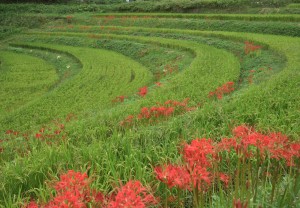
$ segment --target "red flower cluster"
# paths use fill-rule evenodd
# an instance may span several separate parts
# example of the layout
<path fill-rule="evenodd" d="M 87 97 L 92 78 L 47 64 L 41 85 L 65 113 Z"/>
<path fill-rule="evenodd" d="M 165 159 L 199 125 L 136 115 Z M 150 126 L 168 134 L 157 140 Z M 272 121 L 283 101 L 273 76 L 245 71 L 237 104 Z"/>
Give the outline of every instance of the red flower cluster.
<path fill-rule="evenodd" d="M 199 166 L 204 167 L 211 167 L 211 162 L 209 157 L 208 159 L 208 155 L 213 155 L 214 153 L 214 147 L 211 139 L 207 139 L 204 138 L 200 139 L 196 139 L 192 141 L 190 145 L 186 144 L 184 145 L 183 152 L 183 156 L 186 163 L 191 167 Z"/>
<path fill-rule="evenodd" d="M 182 189 L 190 189 L 190 179 L 191 181 L 190 175 L 186 168 L 183 166 L 177 166 L 170 164 L 166 165 L 162 166 L 164 167 L 159 166 L 155 167 L 154 171 L 155 171 L 157 179 L 161 181 L 166 184 L 169 188 L 176 187 Z"/>
<path fill-rule="evenodd" d="M 209 93 L 208 97 L 210 98 L 216 96 L 218 100 L 219 99 L 222 99 L 224 94 L 228 94 L 232 92 L 233 90 L 234 92 L 234 82 L 228 82 L 219 87 L 214 91 L 209 92 Z"/>
<path fill-rule="evenodd" d="M 112 201 L 108 203 L 108 208 L 142 208 L 157 204 L 158 200 L 144 187 L 142 185 L 139 181 L 129 181 L 128 183 L 120 188 Z"/>
<path fill-rule="evenodd" d="M 51 197 L 50 201 L 46 204 L 44 204 L 40 207 L 49 208 L 84 208 L 91 207 L 114 208 L 132 208 L 130 207 L 142 208 L 153 205 L 157 204 L 158 200 L 150 193 L 148 189 L 143 186 L 139 181 L 130 181 L 126 184 L 117 190 L 119 191 L 109 196 L 105 196 L 100 192 L 90 189 L 90 181 L 86 173 L 81 173 L 70 170 L 65 174 L 60 175 L 60 181 L 56 182 L 54 186 L 57 195 Z M 38 203 L 32 201 L 24 207 L 26 208 L 35 208 L 39 207 Z"/>
<path fill-rule="evenodd" d="M 101 192 L 91 191 L 89 186 L 90 182 L 86 173 L 82 173 L 73 171 L 74 170 L 69 170 L 66 174 L 62 174 L 59 181 L 55 183 L 54 187 L 56 191 L 56 195 L 51 198 L 47 204 L 42 205 L 42 207 L 47 208 L 87 208 L 89 204 L 96 206 L 96 205 L 101 206 L 103 198 Z M 38 207 L 38 203 L 31 201 L 25 208 L 33 208 Z"/>
<path fill-rule="evenodd" d="M 67 135 L 67 134 L 65 131 L 65 124 L 62 123 L 58 120 L 54 120 L 56 121 L 53 121 L 52 125 L 49 126 L 45 126 L 40 129 L 36 134 L 35 132 L 35 138 L 38 139 L 43 140 L 47 140 L 52 139 L 52 141 L 48 141 L 50 144 L 53 140 L 54 139 L 65 139 Z"/>
<path fill-rule="evenodd" d="M 145 86 L 141 88 L 140 87 L 138 94 L 139 95 L 142 97 L 144 97 L 148 92 L 148 88 L 149 87 Z"/>
<path fill-rule="evenodd" d="M 231 139 L 226 138 L 222 139 L 216 146 L 217 152 L 224 151 L 231 151 L 231 149 L 235 150 L 239 154 L 243 154 L 247 157 L 250 157 L 254 155 L 253 151 L 257 151 L 258 150 L 262 159 L 266 158 L 268 155 L 272 160 L 272 158 L 278 160 L 282 159 L 287 162 L 287 166 L 294 166 L 294 159 L 300 157 L 300 143 L 295 142 L 291 142 L 284 134 L 278 133 L 263 134 L 256 131 L 252 128 L 244 125 L 242 125 L 233 129 L 234 138 L 229 138 Z M 255 147 L 255 149 L 252 148 Z"/>
<path fill-rule="evenodd" d="M 262 48 L 261 46 L 257 45 L 257 46 L 250 42 L 246 41 L 245 42 L 245 46 L 244 50 L 245 54 L 249 54 L 250 53 L 258 50 Z"/>
<path fill-rule="evenodd" d="M 20 132 L 16 131 L 9 129 L 11 130 L 7 130 L 6 133 L 8 135 L 13 135 L 17 136 L 19 133 Z"/>
<path fill-rule="evenodd" d="M 171 164 L 155 167 L 154 171 L 158 180 L 166 184 L 170 188 L 176 188 L 188 190 L 192 190 L 196 189 L 204 191 L 212 185 L 212 181 L 217 179 L 224 183 L 225 187 L 229 186 L 231 177 L 223 172 L 214 172 L 218 169 L 218 165 L 222 160 L 222 152 L 226 152 L 235 151 L 237 155 L 250 159 L 259 152 L 262 159 L 268 157 L 271 159 L 279 160 L 281 159 L 287 162 L 287 166 L 294 166 L 295 159 L 300 157 L 300 143 L 292 142 L 284 135 L 280 133 L 272 133 L 267 135 L 257 132 L 253 128 L 243 125 L 233 128 L 233 138 L 224 138 L 219 142 L 213 143 L 211 139 L 195 139 L 189 144 L 184 144 L 182 151 L 183 165 L 173 165 Z"/>
<path fill-rule="evenodd" d="M 144 107 L 142 108 L 140 114 L 138 114 L 138 119 L 149 119 L 153 117 L 157 118 L 160 117 L 167 117 L 173 114 L 175 109 L 174 108 L 174 107 L 156 106 L 154 106 L 150 108 Z"/>
<path fill-rule="evenodd" d="M 167 101 L 163 104 L 159 104 L 158 106 L 146 107 L 141 108 L 140 113 L 136 116 L 131 115 L 122 121 L 120 123 L 121 126 L 128 125 L 132 125 L 134 120 L 139 121 L 143 121 L 152 122 L 157 121 L 162 118 L 166 118 L 176 114 L 178 114 L 182 113 L 196 109 L 196 107 L 187 107 L 189 99 L 187 98 L 181 102 L 180 101 L 170 100 Z"/>
<path fill-rule="evenodd" d="M 52 122 L 47 125 L 43 125 L 40 129 L 35 132 L 30 131 L 22 132 L 10 129 L 5 132 L 5 133 L 7 137 L 2 140 L 0 138 L 0 144 L 5 141 L 6 142 L 5 144 L 9 143 L 13 143 L 14 144 L 6 145 L 7 146 L 13 147 L 20 155 L 25 155 L 29 152 L 32 147 L 28 141 L 32 139 L 38 139 L 45 142 L 50 145 L 51 144 L 56 144 L 64 140 L 67 136 L 67 134 L 64 123 L 67 123 L 73 120 L 77 119 L 76 115 L 72 113 L 69 113 L 66 117 L 64 122 L 60 119 L 53 120 Z M 4 151 L 5 150 L 4 148 L 0 146 L 0 153 Z M 16 142 L 18 138 L 18 142 L 16 144 Z"/>
<path fill-rule="evenodd" d="M 182 154 L 185 166 L 168 165 L 163 167 L 163 168 L 159 166 L 155 168 L 155 171 L 157 179 L 167 184 L 169 188 L 175 187 L 188 190 L 197 189 L 204 191 L 211 183 L 212 176 L 208 169 L 212 166 L 211 161 L 211 157 L 214 153 L 214 147 L 212 144 L 212 140 L 208 139 L 197 139 L 192 141 L 190 145 L 185 143 Z"/>

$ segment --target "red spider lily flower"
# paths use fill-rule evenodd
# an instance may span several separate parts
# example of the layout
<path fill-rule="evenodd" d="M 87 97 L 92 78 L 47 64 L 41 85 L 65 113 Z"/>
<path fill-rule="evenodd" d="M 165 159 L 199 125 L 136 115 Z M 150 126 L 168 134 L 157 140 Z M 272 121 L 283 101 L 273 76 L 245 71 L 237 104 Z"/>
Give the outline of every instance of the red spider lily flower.
<path fill-rule="evenodd" d="M 34 201 L 32 201 L 23 208 L 39 208 L 37 203 Z"/>
<path fill-rule="evenodd" d="M 173 114 L 175 109 L 172 107 L 168 107 L 170 108 L 166 108 L 166 111 L 165 109 L 164 114 L 165 116 L 169 116 Z"/>
<path fill-rule="evenodd" d="M 13 134 L 14 135 L 16 136 L 20 133 L 18 131 L 14 131 Z"/>
<path fill-rule="evenodd" d="M 181 189 L 190 189 L 190 185 L 191 179 L 189 172 L 187 171 L 185 167 L 179 166 L 175 166 L 170 164 L 162 167 L 158 166 L 159 167 L 155 167 L 154 171 L 158 180 L 159 180 L 166 184 L 169 188 L 176 187 L 180 188 Z"/>
<path fill-rule="evenodd" d="M 237 142 L 235 138 L 223 138 L 219 143 L 218 142 L 216 146 L 216 150 L 217 152 L 226 151 L 228 152 L 232 149 L 230 148 L 234 148 L 236 150 L 238 146 Z"/>
<path fill-rule="evenodd" d="M 147 86 L 143 86 L 145 87 L 140 88 L 138 94 L 139 95 L 142 97 L 143 97 L 148 93 L 148 89 Z"/>
<path fill-rule="evenodd" d="M 189 99 L 188 97 L 181 102 L 174 100 L 169 100 L 167 101 L 163 104 L 157 103 L 157 106 L 147 107 L 143 107 L 140 112 L 137 116 L 138 120 L 145 119 L 149 120 L 149 122 L 158 121 L 159 118 L 165 118 L 170 116 L 176 113 L 181 113 L 189 111 L 196 109 L 196 107 L 190 107 L 192 108 L 187 107 L 187 106 Z M 123 126 L 127 123 L 126 119 L 122 121 L 121 120 L 120 125 Z"/>
<path fill-rule="evenodd" d="M 89 188 L 90 182 L 86 173 L 75 172 L 74 170 L 70 170 L 66 173 L 61 175 L 59 181 L 55 183 L 54 187 L 56 191 L 55 196 L 52 196 L 49 202 L 40 207 L 49 208 L 87 208 L 89 203 L 93 207 L 103 207 L 104 203 L 104 197 L 101 192 L 91 191 L 90 186 Z M 38 207 L 38 203 L 32 202 L 32 206 L 26 206 L 26 208 L 33 208 Z"/>
<path fill-rule="evenodd" d="M 184 146 L 183 150 L 183 154 L 184 160 L 188 163 L 191 168 L 195 167 L 197 165 L 203 167 L 211 166 L 211 164 L 209 160 L 208 155 L 212 155 L 216 152 L 214 151 L 215 147 L 212 145 L 212 141 L 213 140 L 204 138 L 200 139 L 198 138 L 194 140 L 193 140 L 190 145 L 186 144 Z"/>
<path fill-rule="evenodd" d="M 82 173 L 73 171 L 74 170 L 69 170 L 66 174 L 62 174 L 60 177 L 60 181 L 56 182 L 55 186 L 54 186 L 57 193 L 55 197 L 49 204 L 49 205 L 62 206 L 68 205 L 68 207 L 80 207 L 85 208 L 86 206 L 86 202 L 92 201 L 91 200 L 91 192 L 89 188 L 89 181 L 86 173 Z"/>
<path fill-rule="evenodd" d="M 38 131 L 41 133 L 44 133 L 45 129 L 46 128 L 42 128 Z"/>
<path fill-rule="evenodd" d="M 257 46 L 250 42 L 246 41 L 245 42 L 245 49 L 244 50 L 245 54 L 250 54 L 248 53 L 253 52 L 262 48 L 262 47 L 258 45 L 259 46 Z"/>
<path fill-rule="evenodd" d="M 149 119 L 151 117 L 149 109 L 147 107 L 143 107 L 141 110 L 140 114 L 138 116 L 139 119 L 143 119 L 144 118 Z"/>
<path fill-rule="evenodd" d="M 166 111 L 166 107 L 162 106 L 159 107 L 157 107 L 155 112 L 154 110 L 155 117 L 159 117 L 163 115 L 164 115 L 165 111 Z"/>
<path fill-rule="evenodd" d="M 287 137 L 287 136 L 280 133 L 272 133 L 268 135 L 270 137 L 271 143 L 271 144 L 268 149 L 271 154 L 271 158 L 278 159 L 283 159 L 287 162 L 287 166 L 294 166 L 294 158 L 297 157 L 295 158 L 299 157 L 300 150 L 299 143 L 291 143 Z"/>
<path fill-rule="evenodd" d="M 79 194 L 76 192 L 68 191 L 63 194 L 64 195 L 59 195 L 54 198 L 52 202 L 51 200 L 45 207 L 52 208 L 87 208 L 86 204 Z"/>
<path fill-rule="evenodd" d="M 228 94 L 232 91 L 234 91 L 234 82 L 228 82 L 221 86 L 221 90 L 223 92 L 221 93 Z"/>
<path fill-rule="evenodd" d="M 104 203 L 105 197 L 102 192 L 93 191 L 93 196 L 95 200 L 95 202 L 100 203 L 100 204 Z"/>
<path fill-rule="evenodd" d="M 37 139 L 42 137 L 42 134 L 38 133 L 36 133 L 35 138 L 37 138 Z"/>
<path fill-rule="evenodd" d="M 209 92 L 208 97 L 208 98 L 212 98 L 212 97 L 216 96 L 217 99 L 222 99 L 224 94 L 228 94 L 232 92 L 233 90 L 234 92 L 234 82 L 230 82 L 232 81 L 228 82 L 219 87 L 214 91 Z"/>
<path fill-rule="evenodd" d="M 226 188 L 228 188 L 228 185 L 230 178 L 231 177 L 223 173 L 219 173 L 219 177 L 222 182 L 224 183 Z"/>
<path fill-rule="evenodd" d="M 290 144 L 290 148 L 292 153 L 295 157 L 300 157 L 300 143 L 292 143 L 294 144 Z"/>
<path fill-rule="evenodd" d="M 240 199 L 236 200 L 234 199 L 233 203 L 233 207 L 236 208 L 247 208 L 248 206 L 248 202 L 241 202 L 241 200 Z"/>
<path fill-rule="evenodd" d="M 223 92 L 222 88 L 219 87 L 219 89 L 218 87 L 215 93 L 215 94 L 217 98 L 218 100 L 219 98 L 219 100 L 223 98 Z"/>
<path fill-rule="evenodd" d="M 126 208 L 133 207 L 142 208 L 157 204 L 158 202 L 156 198 L 139 182 L 141 181 L 129 181 L 127 184 L 121 187 L 116 195 L 114 200 L 109 203 L 108 208 Z"/>
<path fill-rule="evenodd" d="M 192 183 L 193 187 L 199 190 L 205 191 L 207 187 L 211 184 L 211 176 L 210 172 L 208 172 L 206 168 L 198 165 L 197 165 L 193 167 L 189 170 L 192 181 Z"/>
<path fill-rule="evenodd" d="M 243 137 L 242 141 L 241 139 L 241 144 L 243 147 L 245 151 L 250 145 L 254 146 L 259 149 L 261 156 L 263 156 L 266 150 L 267 152 L 272 145 L 272 142 L 270 138 L 270 137 L 267 136 L 257 132 L 253 132 L 253 133 L 247 135 Z"/>
<path fill-rule="evenodd" d="M 6 134 L 11 134 L 15 131 L 11 130 L 8 130 L 7 129 Z"/>
<path fill-rule="evenodd" d="M 75 172 L 74 170 L 70 170 L 66 173 L 61 175 L 60 177 L 60 181 L 57 182 L 55 186 L 56 191 L 59 192 L 63 192 L 68 190 L 72 188 L 83 187 L 87 185 L 88 183 L 87 178 L 88 178 L 86 173 Z"/>
<path fill-rule="evenodd" d="M 118 96 L 120 102 L 124 102 L 124 98 L 125 100 L 126 96 L 121 95 L 123 96 Z"/>

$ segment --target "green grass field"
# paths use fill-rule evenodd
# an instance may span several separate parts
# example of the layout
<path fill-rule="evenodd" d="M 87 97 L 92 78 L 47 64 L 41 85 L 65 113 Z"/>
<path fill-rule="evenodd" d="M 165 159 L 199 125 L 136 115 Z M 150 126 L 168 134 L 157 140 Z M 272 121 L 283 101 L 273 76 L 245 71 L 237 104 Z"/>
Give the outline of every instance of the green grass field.
<path fill-rule="evenodd" d="M 300 59 L 299 14 L 277 14 L 268 15 L 248 14 L 107 13 L 102 14 L 93 12 L 68 15 L 25 13 L 22 19 L 3 14 L 0 38 L 0 186 L 0 207 L 202 207 L 279 207 L 299 208 L 300 200 Z"/>

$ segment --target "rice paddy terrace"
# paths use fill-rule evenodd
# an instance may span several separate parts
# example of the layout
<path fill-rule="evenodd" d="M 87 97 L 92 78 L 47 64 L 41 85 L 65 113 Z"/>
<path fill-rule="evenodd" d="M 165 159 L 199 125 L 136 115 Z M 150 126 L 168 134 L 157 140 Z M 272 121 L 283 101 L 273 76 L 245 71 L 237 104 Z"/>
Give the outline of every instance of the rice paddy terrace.
<path fill-rule="evenodd" d="M 43 15 L 46 20 L 41 27 L 28 29 L 2 39 L 0 43 L 0 175 L 0 207 L 250 207 L 300 207 L 300 142 L 300 15 L 242 15 L 152 14 L 89 14 L 57 17 Z"/>

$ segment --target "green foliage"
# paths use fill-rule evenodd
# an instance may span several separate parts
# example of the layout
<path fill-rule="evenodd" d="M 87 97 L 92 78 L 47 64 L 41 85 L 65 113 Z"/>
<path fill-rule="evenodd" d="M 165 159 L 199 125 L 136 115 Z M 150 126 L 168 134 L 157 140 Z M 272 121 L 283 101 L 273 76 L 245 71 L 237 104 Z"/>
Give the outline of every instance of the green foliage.
<path fill-rule="evenodd" d="M 1 117 L 9 112 L 11 112 L 16 109 L 31 101 L 47 92 L 51 86 L 55 84 L 58 80 L 58 78 L 54 68 L 46 62 L 36 58 L 29 56 L 5 51 L 1 51 L 0 57 L 1 63 L 1 71 L 0 80 L 2 84 L 2 89 L 0 95 L 0 102 L 1 106 L 0 113 Z"/>
<path fill-rule="evenodd" d="M 295 4 L 290 4 L 286 6 L 289 8 L 300 8 L 300 3 L 293 3 Z"/>
<path fill-rule="evenodd" d="M 0 133 L 0 196 L 0 207 L 19 207 L 32 198 L 42 204 L 50 198 L 50 189 L 45 185 L 68 169 L 86 171 L 93 180 L 93 187 L 106 193 L 112 192 L 120 181 L 125 182 L 131 179 L 138 179 L 154 188 L 157 196 L 166 197 L 170 194 L 179 194 L 174 190 L 168 191 L 154 179 L 153 167 L 159 164 L 181 162 L 179 150 L 183 142 L 205 137 L 217 140 L 231 136 L 232 127 L 245 123 L 265 132 L 276 131 L 287 135 L 290 139 L 298 141 L 300 136 L 299 121 L 300 98 L 299 89 L 300 41 L 298 36 L 299 32 L 296 26 L 297 16 L 217 15 L 150 14 L 149 17 L 135 18 L 133 14 L 125 14 L 126 18 L 113 17 L 114 14 L 98 19 L 94 15 L 79 14 L 69 17 L 54 15 L 40 15 L 41 20 L 22 20 L 24 27 L 36 27 L 24 33 L 1 40 L 0 67 L 1 95 L 0 104 L 6 108 L 0 110 L 0 129 L 14 131 L 10 134 Z M 287 168 L 280 166 L 280 179 L 276 184 L 280 191 L 272 194 L 274 180 L 255 179 L 258 185 L 255 198 L 252 190 L 236 190 L 233 186 L 228 189 L 220 186 L 208 194 L 207 206 L 226 207 L 232 206 L 234 193 L 240 192 L 249 202 L 249 206 L 282 207 L 284 203 L 289 207 L 298 207 L 299 178 Z M 136 121 L 132 126 L 121 126 L 120 122 L 129 115 L 137 115 L 142 107 L 156 106 L 169 99 L 181 101 L 189 96 L 192 108 L 191 112 L 171 116 L 153 123 Z M 208 98 L 208 93 L 229 81 L 236 82 L 235 91 L 220 100 Z M 0 30 L 7 31 L 10 23 L 17 31 L 22 26 L 13 15 L 3 13 L 5 26 Z M 178 67 L 178 71 L 157 80 L 154 75 L 173 65 Z M 187 192 L 182 192 L 182 198 L 187 208 L 192 206 L 192 196 Z M 250 53 L 245 52 L 245 40 L 261 48 Z M 149 92 L 143 99 L 136 94 L 139 88 L 148 85 Z M 221 168 L 235 171 L 237 159 Z M 123 102 L 111 103 L 119 95 L 127 96 Z M 257 164 L 257 168 L 246 167 L 254 172 L 265 169 Z M 40 134 L 45 131 L 52 132 L 43 138 Z M 162 86 L 155 86 L 154 81 L 160 81 Z M 5 33 L 3 37 L 14 32 L 13 29 Z M 268 200 L 271 194 L 274 195 L 274 201 Z M 56 132 L 58 127 L 66 134 Z M 7 106 L 13 108 L 12 112 L 6 110 Z M 233 159 L 238 155 L 226 155 Z M 269 35 L 265 33 L 282 35 Z"/>

